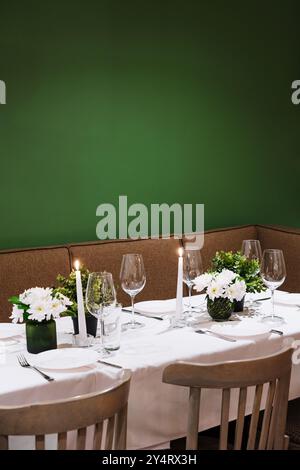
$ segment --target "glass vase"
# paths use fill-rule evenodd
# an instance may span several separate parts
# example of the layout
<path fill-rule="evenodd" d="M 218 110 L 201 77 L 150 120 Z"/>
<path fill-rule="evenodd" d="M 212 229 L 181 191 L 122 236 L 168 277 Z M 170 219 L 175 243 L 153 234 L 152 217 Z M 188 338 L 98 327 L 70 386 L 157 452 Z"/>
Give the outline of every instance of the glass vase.
<path fill-rule="evenodd" d="M 36 354 L 45 351 L 57 348 L 57 342 L 56 325 L 55 320 L 51 319 L 53 320 L 39 322 L 37 321 L 26 321 L 26 335 L 27 349 L 29 353 Z"/>
<path fill-rule="evenodd" d="M 234 307 L 233 302 L 231 302 L 228 298 L 224 298 L 220 297 L 213 300 L 209 298 L 207 298 L 207 310 L 212 319 L 219 322 L 228 320 L 233 312 Z"/>

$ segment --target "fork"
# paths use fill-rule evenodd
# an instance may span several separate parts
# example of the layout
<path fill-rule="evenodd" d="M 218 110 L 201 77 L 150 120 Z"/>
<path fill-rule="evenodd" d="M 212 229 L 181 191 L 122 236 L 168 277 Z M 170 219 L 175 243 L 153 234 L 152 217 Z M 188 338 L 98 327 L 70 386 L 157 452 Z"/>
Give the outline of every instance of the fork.
<path fill-rule="evenodd" d="M 29 364 L 27 360 L 23 354 L 20 354 L 16 356 L 21 367 L 28 368 L 32 369 L 36 371 L 45 378 L 45 379 L 50 382 L 55 380 L 51 377 L 44 373 L 36 367 Z"/>

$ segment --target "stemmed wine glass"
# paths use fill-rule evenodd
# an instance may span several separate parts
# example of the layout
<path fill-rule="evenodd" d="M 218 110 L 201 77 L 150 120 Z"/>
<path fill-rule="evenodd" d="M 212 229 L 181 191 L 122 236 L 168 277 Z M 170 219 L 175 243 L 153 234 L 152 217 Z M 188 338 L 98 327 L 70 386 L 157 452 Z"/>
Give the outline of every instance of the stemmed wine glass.
<path fill-rule="evenodd" d="M 88 311 L 94 316 L 100 321 L 100 339 L 97 332 L 97 339 L 99 338 L 100 347 L 98 351 L 104 355 L 109 355 L 110 353 L 106 351 L 103 344 L 104 328 L 104 317 L 105 309 L 111 307 L 116 304 L 116 294 L 112 274 L 107 272 L 94 272 L 89 274 L 86 292 L 86 306 Z"/>
<path fill-rule="evenodd" d="M 272 296 L 272 314 L 264 317 L 263 321 L 274 323 L 280 323 L 284 320 L 282 317 L 275 315 L 274 297 L 274 293 L 277 288 L 282 285 L 285 280 L 286 276 L 286 269 L 285 262 L 282 250 L 274 249 L 266 249 L 263 254 L 261 268 L 261 276 L 266 286 L 271 290 Z"/>
<path fill-rule="evenodd" d="M 189 298 L 188 307 L 187 311 L 190 317 L 193 310 L 191 304 L 192 288 L 194 284 L 194 279 L 199 276 L 203 273 L 203 268 L 201 255 L 200 250 L 185 250 L 183 258 L 183 279 L 188 288 L 189 294 Z"/>
<path fill-rule="evenodd" d="M 144 265 L 143 258 L 141 254 L 125 254 L 123 256 L 120 273 L 120 279 L 122 288 L 131 298 L 132 308 L 131 321 L 122 325 L 122 330 L 132 329 L 136 329 L 141 327 L 145 324 L 136 321 L 134 313 L 134 304 L 135 296 L 144 288 L 146 281 L 146 277 Z"/>
<path fill-rule="evenodd" d="M 250 260 L 257 260 L 261 265 L 262 258 L 262 254 L 261 245 L 259 240 L 244 240 L 242 243 L 241 253 L 245 256 Z M 250 297 L 248 305 L 248 310 L 251 311 L 256 311 L 253 307 L 253 298 L 251 294 L 250 293 Z M 260 272 L 259 266 L 257 272 L 253 273 L 255 276 Z"/>

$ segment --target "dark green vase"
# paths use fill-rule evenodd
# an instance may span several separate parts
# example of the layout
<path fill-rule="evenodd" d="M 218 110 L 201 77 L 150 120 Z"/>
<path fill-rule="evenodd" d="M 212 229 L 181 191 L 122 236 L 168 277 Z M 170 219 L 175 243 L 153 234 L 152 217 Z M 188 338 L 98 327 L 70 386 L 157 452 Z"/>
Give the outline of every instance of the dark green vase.
<path fill-rule="evenodd" d="M 55 320 L 51 320 L 42 322 L 32 321 L 26 321 L 26 333 L 27 349 L 29 353 L 36 354 L 45 351 L 57 348 L 57 344 L 56 325 Z"/>
<path fill-rule="evenodd" d="M 236 299 L 233 303 L 234 305 L 234 312 L 242 312 L 244 309 L 244 304 L 245 296 L 241 299 L 243 300 L 237 301 Z"/>
<path fill-rule="evenodd" d="M 207 309 L 209 314 L 212 318 L 215 321 L 222 322 L 220 321 L 225 321 L 229 319 L 233 311 L 233 302 L 232 302 L 227 298 L 223 298 L 219 297 L 221 298 L 217 298 L 214 300 L 209 299 L 211 298 L 207 298 Z"/>
<path fill-rule="evenodd" d="M 86 322 L 87 334 L 91 335 L 95 337 L 96 337 L 98 320 L 97 318 L 93 316 L 88 314 L 87 316 L 86 314 Z M 78 317 L 72 317 L 73 325 L 74 329 L 74 333 L 76 336 L 79 332 Z"/>

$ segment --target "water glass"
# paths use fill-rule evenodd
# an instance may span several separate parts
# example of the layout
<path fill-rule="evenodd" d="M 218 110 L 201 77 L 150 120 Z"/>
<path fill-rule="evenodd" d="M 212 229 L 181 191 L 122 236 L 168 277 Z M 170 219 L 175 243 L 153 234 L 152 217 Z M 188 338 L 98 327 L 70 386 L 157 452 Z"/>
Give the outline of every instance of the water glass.
<path fill-rule="evenodd" d="M 103 312 L 103 346 L 105 350 L 110 351 L 117 351 L 120 347 L 121 325 L 121 320 L 122 304 L 117 304 L 114 306 L 104 307 Z"/>

